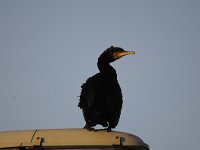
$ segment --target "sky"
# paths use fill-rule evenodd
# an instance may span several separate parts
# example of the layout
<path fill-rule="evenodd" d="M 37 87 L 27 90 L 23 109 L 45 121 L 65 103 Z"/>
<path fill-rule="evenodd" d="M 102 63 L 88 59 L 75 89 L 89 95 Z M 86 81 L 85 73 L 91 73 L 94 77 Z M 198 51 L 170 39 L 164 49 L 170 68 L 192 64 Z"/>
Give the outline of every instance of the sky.
<path fill-rule="evenodd" d="M 122 47 L 123 49 L 136 51 L 136 55 L 127 56 L 112 63 L 118 74 L 118 80 L 122 90 L 124 100 L 121 117 L 118 125 L 115 130 L 132 133 L 140 137 L 149 145 L 151 150 L 160 150 L 179 149 L 183 150 L 194 149 L 199 149 L 200 127 L 200 58 L 200 1 L 196 0 L 103 0 L 34 0 L 30 1 L 24 0 L 0 0 L 0 7 L 0 127 L 0 131 L 17 130 L 69 128 L 81 128 L 85 125 L 81 110 L 77 107 L 82 83 L 89 77 L 99 72 L 96 65 L 99 56 L 103 51 L 112 45 Z"/>

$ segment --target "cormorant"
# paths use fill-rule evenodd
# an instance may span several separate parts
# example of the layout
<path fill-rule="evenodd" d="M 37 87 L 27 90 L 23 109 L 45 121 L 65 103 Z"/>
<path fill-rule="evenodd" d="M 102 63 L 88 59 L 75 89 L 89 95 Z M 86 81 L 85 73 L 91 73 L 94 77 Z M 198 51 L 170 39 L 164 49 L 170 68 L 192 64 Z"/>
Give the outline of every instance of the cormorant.
<path fill-rule="evenodd" d="M 122 99 L 122 95 L 120 86 L 117 79 L 117 74 L 115 70 L 111 65 L 110 67 L 110 63 L 126 55 L 135 54 L 135 52 L 133 51 L 126 51 L 119 47 L 115 47 L 111 46 L 111 47 L 107 49 L 102 53 L 98 59 L 98 61 L 97 65 L 100 72 L 91 77 L 88 78 L 85 83 L 81 86 L 82 88 L 80 99 L 78 106 L 82 109 L 84 118 L 86 122 L 86 124 L 84 128 L 91 129 L 95 126 L 99 124 L 103 126 L 103 127 L 107 127 L 108 132 L 109 131 L 117 126 L 120 117 L 123 100 Z"/>

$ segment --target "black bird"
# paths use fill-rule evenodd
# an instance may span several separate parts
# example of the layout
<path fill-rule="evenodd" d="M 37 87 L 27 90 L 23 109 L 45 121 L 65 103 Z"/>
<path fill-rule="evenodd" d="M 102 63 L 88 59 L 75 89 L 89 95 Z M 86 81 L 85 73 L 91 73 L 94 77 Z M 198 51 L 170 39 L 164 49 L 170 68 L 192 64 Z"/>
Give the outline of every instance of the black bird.
<path fill-rule="evenodd" d="M 111 131 L 111 128 L 115 128 L 117 125 L 120 117 L 123 100 L 122 99 L 122 95 L 120 86 L 117 79 L 117 74 L 115 70 L 111 65 L 110 67 L 110 63 L 126 55 L 135 54 L 135 52 L 133 51 L 126 51 L 119 47 L 115 47 L 111 46 L 111 47 L 107 49 L 102 53 L 98 59 L 98 61 L 97 65 L 100 72 L 93 76 L 88 78 L 86 82 L 81 86 L 82 88 L 80 99 L 78 106 L 82 109 L 84 118 L 86 122 L 86 124 L 84 128 L 91 129 L 98 124 L 102 125 L 103 127 L 107 127 L 107 130 Z"/>

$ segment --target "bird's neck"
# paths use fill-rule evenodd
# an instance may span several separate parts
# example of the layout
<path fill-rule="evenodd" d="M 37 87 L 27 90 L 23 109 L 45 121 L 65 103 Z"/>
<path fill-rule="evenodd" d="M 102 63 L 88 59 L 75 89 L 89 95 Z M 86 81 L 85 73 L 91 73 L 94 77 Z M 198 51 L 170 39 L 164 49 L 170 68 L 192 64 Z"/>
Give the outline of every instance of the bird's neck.
<path fill-rule="evenodd" d="M 100 72 L 101 73 L 102 73 L 109 76 L 110 75 L 114 76 L 113 75 L 115 76 L 116 75 L 116 71 L 115 70 L 110 64 L 110 63 L 109 59 L 104 58 L 106 57 L 101 57 L 101 55 L 98 60 L 98 61 L 97 65 Z"/>

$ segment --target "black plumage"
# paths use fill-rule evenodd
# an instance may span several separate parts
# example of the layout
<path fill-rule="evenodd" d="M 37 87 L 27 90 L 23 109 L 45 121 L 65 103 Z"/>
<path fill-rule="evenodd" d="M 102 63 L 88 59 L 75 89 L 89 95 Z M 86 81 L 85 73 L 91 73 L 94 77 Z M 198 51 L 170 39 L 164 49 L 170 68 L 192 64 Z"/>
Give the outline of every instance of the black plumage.
<path fill-rule="evenodd" d="M 85 128 L 90 129 L 95 126 L 99 124 L 105 127 L 109 130 L 116 127 L 118 123 L 120 117 L 123 100 L 122 99 L 122 94 L 120 86 L 117 79 L 117 74 L 115 70 L 110 64 L 112 62 L 126 55 L 132 54 L 136 54 L 135 53 L 134 51 L 126 51 L 121 48 L 111 46 L 111 47 L 107 49 L 102 53 L 98 59 L 98 61 L 97 65 L 100 72 L 91 77 L 88 78 L 86 82 L 82 86 L 81 85 L 82 89 L 78 106 L 82 109 L 84 118 L 86 122 Z"/>

